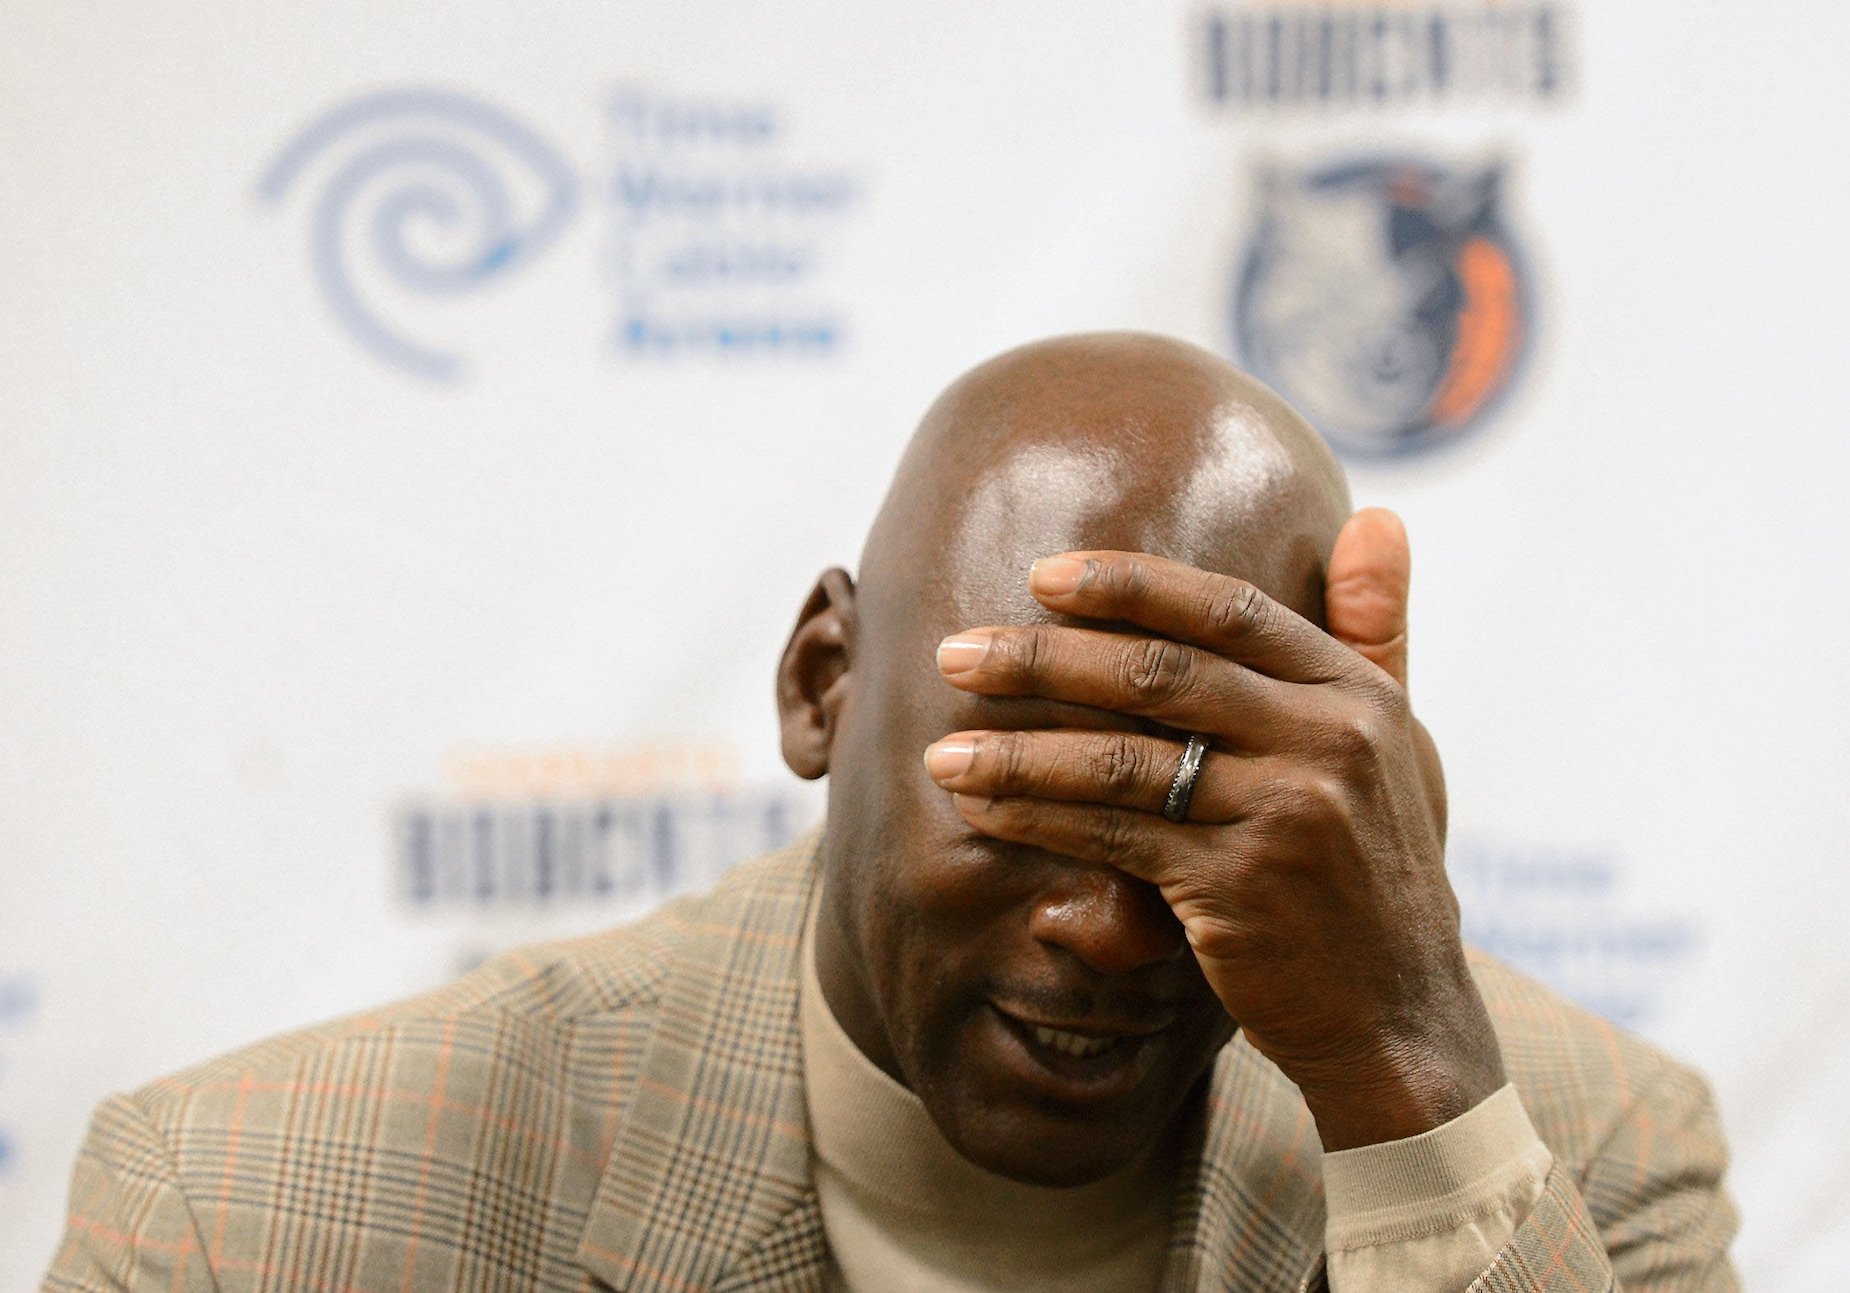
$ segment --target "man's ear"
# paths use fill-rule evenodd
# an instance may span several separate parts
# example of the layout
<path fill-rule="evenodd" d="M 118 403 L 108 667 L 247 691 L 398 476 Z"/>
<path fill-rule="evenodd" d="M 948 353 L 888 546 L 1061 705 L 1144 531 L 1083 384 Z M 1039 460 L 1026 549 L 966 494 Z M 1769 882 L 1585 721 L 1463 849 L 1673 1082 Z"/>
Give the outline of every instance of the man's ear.
<path fill-rule="evenodd" d="M 780 661 L 776 681 L 776 697 L 781 723 L 781 749 L 786 764 L 801 778 L 813 780 L 829 772 L 829 758 L 848 691 L 855 633 L 854 586 L 851 577 L 839 567 L 824 571 L 804 605 Z"/>

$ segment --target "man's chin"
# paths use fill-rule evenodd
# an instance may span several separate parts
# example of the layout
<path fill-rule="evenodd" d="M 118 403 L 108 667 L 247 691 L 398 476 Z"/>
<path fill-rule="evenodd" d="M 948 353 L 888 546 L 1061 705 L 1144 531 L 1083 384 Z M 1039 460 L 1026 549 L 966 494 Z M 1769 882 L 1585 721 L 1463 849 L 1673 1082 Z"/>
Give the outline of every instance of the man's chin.
<path fill-rule="evenodd" d="M 1037 1041 L 1034 1029 L 999 1009 L 985 1005 L 952 1034 L 957 1044 L 939 1051 L 912 1086 L 946 1140 L 967 1160 L 1002 1177 L 1037 1186 L 1075 1187 L 1099 1180 L 1137 1164 L 1176 1124 L 1189 1095 L 1163 1080 L 1189 1059 L 1175 1053 L 1185 1029 L 1166 1029 L 1141 1037 L 1124 1037 L 1095 1053 L 1071 1054 Z"/>
<path fill-rule="evenodd" d="M 1002 1094 L 987 1082 L 939 1086 L 922 1101 L 943 1137 L 959 1155 L 988 1172 L 1028 1185 L 1063 1188 L 1086 1185 L 1120 1172 L 1139 1161 L 1160 1141 L 1173 1121 L 1146 1107 L 1062 1108 L 1023 1098 L 1018 1090 Z"/>
<path fill-rule="evenodd" d="M 1078 1129 L 1069 1125 L 1024 1125 L 1024 1119 L 987 1119 L 970 1129 L 971 1135 L 946 1136 L 955 1150 L 965 1158 L 989 1172 L 1028 1185 L 1057 1188 L 1070 1188 L 1090 1184 L 1126 1169 L 1141 1159 L 1157 1138 L 1134 1141 L 1115 1128 L 1113 1134 L 1100 1135 L 1097 1128 Z"/>

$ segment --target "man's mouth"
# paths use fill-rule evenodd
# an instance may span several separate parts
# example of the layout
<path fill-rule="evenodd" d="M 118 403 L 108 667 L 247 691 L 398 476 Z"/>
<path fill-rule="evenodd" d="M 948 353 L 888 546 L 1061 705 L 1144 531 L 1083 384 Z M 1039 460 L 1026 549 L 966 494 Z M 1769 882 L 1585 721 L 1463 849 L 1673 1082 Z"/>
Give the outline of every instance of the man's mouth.
<path fill-rule="evenodd" d="M 1063 1054 L 1077 1058 L 1087 1058 L 1101 1054 L 1114 1048 L 1123 1040 L 1123 1036 L 1090 1036 L 1032 1024 L 1031 1031 L 1036 1041 Z"/>
<path fill-rule="evenodd" d="M 992 1003 L 991 1019 L 997 1027 L 990 1035 L 999 1049 L 991 1052 L 1008 1072 L 1043 1098 L 1074 1107 L 1107 1103 L 1128 1096 L 1142 1082 L 1162 1048 L 1159 1040 L 1174 1016 L 1135 1022 L 1125 1019 L 1048 1020 L 1019 1015 Z"/>

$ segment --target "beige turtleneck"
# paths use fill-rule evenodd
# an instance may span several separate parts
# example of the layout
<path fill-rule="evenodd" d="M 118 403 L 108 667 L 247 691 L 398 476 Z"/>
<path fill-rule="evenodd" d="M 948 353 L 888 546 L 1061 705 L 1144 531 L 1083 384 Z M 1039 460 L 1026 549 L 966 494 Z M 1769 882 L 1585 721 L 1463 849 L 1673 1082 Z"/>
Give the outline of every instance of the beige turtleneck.
<path fill-rule="evenodd" d="M 863 1055 L 843 1030 L 822 995 L 815 967 L 812 912 L 803 950 L 800 1016 L 815 1179 L 831 1255 L 831 1288 L 856 1293 L 976 1293 L 1004 1289 L 1027 1293 L 1132 1293 L 1157 1287 L 1169 1234 L 1175 1145 L 1164 1145 L 1118 1174 L 1075 1189 L 1039 1187 L 1009 1180 L 970 1163 L 946 1142 L 917 1098 Z"/>
<path fill-rule="evenodd" d="M 1178 1146 L 1167 1142 L 1122 1172 L 1090 1185 L 1064 1189 L 1024 1185 L 989 1172 L 964 1159 L 944 1140 L 919 1099 L 861 1054 L 823 998 L 814 962 L 814 907 L 804 937 L 799 1008 L 814 1176 L 831 1259 L 829 1284 L 834 1293 L 1131 1293 L 1158 1288 L 1169 1237 Z M 1478 1107 L 1425 1136 L 1324 1156 L 1330 1284 L 1334 1293 L 1463 1289 L 1491 1260 L 1539 1198 L 1552 1157 L 1536 1136 L 1514 1089 L 1507 1086 Z"/>

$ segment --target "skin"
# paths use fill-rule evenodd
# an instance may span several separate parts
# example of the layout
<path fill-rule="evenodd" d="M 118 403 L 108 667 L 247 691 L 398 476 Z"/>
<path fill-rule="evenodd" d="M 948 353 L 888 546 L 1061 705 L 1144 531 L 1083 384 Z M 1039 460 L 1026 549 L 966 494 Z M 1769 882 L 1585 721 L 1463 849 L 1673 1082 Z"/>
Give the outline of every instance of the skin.
<path fill-rule="evenodd" d="M 966 374 L 932 407 L 910 445 L 863 552 L 858 583 L 838 568 L 824 573 L 800 615 L 777 677 L 785 759 L 800 776 L 831 776 L 816 956 L 826 999 L 857 1046 L 917 1095 L 951 1144 L 972 1161 L 1014 1179 L 1055 1186 L 1088 1182 L 1132 1164 L 1176 1128 L 1235 1026 L 1300 1087 L 1329 1150 L 1426 1132 L 1470 1108 L 1503 1084 L 1502 1059 L 1459 943 L 1457 906 L 1443 873 L 1444 794 L 1435 751 L 1407 705 L 1405 616 L 1408 561 L 1404 530 L 1389 512 L 1351 512 L 1341 472 L 1313 431 L 1271 392 L 1207 352 L 1159 337 L 1102 333 L 1023 346 Z M 1186 823 L 1165 821 L 1160 809 L 1189 731 L 1212 737 Z M 1037 1026 L 1106 1047 L 1097 1057 L 1065 1055 Z"/>

